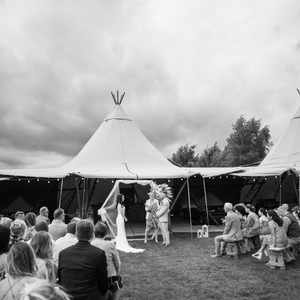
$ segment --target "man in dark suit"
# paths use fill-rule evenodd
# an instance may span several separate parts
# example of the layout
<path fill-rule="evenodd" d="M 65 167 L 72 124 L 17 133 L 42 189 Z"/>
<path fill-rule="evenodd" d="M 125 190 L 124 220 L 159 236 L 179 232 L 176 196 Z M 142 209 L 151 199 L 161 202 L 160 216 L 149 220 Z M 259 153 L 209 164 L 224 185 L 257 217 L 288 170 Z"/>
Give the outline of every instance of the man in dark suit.
<path fill-rule="evenodd" d="M 94 225 L 89 221 L 83 220 L 76 224 L 76 234 L 78 241 L 76 244 L 61 251 L 59 255 L 58 270 L 58 274 L 59 284 L 63 286 L 72 297 L 73 300 L 93 300 L 104 299 L 108 288 L 107 269 L 107 265 L 105 252 L 95 247 L 90 244 L 94 236 Z"/>

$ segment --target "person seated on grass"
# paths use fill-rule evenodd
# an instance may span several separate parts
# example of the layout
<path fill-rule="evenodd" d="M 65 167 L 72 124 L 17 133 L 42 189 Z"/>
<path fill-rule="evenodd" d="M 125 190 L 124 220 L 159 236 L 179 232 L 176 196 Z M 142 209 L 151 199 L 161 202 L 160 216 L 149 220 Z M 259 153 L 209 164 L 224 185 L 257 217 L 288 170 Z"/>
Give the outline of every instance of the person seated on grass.
<path fill-rule="evenodd" d="M 219 257 L 222 255 L 223 251 L 224 242 L 240 241 L 243 237 L 241 229 L 241 223 L 240 216 L 238 216 L 238 214 L 233 211 L 233 207 L 231 203 L 225 203 L 224 206 L 224 210 L 226 214 L 225 221 L 225 227 L 222 235 L 220 235 L 215 237 L 215 254 L 211 256 L 214 257 Z"/>
<path fill-rule="evenodd" d="M 283 221 L 275 211 L 276 210 L 269 210 L 268 209 L 267 214 L 269 221 L 270 235 L 265 235 L 262 242 L 261 248 L 255 253 L 252 256 L 257 259 L 262 259 L 263 252 L 267 257 L 268 255 L 268 250 L 270 247 L 277 248 L 283 248 L 287 246 L 288 242 L 287 236 L 284 229 L 283 225 Z"/>
<path fill-rule="evenodd" d="M 106 235 L 108 230 L 106 224 L 102 222 L 98 222 L 95 226 L 95 239 L 90 244 L 104 251 L 106 255 L 107 266 L 108 286 L 109 291 L 107 300 L 115 300 L 119 299 L 119 290 L 122 286 L 122 280 L 120 274 L 120 270 L 121 264 L 118 251 L 117 251 L 115 243 L 113 241 L 105 240 Z"/>
<path fill-rule="evenodd" d="M 32 282 L 36 273 L 36 261 L 34 253 L 31 247 L 25 242 L 17 242 L 11 247 L 7 256 L 7 269 L 6 278 L 0 281 L 0 294 L 1 300 L 15 300 L 20 299 L 24 287 L 26 283 Z"/>
<path fill-rule="evenodd" d="M 58 263 L 58 257 L 60 252 L 68 247 L 69 247 L 77 243 L 79 241 L 78 240 L 75 234 L 76 232 L 76 223 L 79 223 L 78 222 L 72 221 L 67 225 L 67 233 L 65 236 L 58 239 L 54 242 L 53 255 L 54 261 L 57 265 Z"/>
<path fill-rule="evenodd" d="M 26 284 L 25 285 L 21 293 L 21 300 L 70 300 L 69 296 L 57 285 L 55 285 L 46 280 L 38 279 L 36 279 L 31 282 Z"/>
<path fill-rule="evenodd" d="M 35 213 L 31 212 L 30 212 L 25 215 L 25 221 L 27 228 L 25 235 L 25 241 L 27 241 L 31 239 L 34 235 L 36 232 L 35 228 L 34 228 L 36 224 L 36 217 Z"/>
<path fill-rule="evenodd" d="M 5 275 L 6 266 L 7 262 L 7 255 L 10 237 L 10 229 L 3 225 L 0 225 L 0 280 L 4 279 Z"/>
<path fill-rule="evenodd" d="M 49 233 L 44 231 L 40 231 L 34 235 L 30 242 L 30 244 L 35 253 L 36 257 L 37 267 L 37 277 L 40 278 L 45 279 L 51 282 L 55 282 L 56 280 L 57 268 L 53 260 L 53 243 L 51 237 Z"/>

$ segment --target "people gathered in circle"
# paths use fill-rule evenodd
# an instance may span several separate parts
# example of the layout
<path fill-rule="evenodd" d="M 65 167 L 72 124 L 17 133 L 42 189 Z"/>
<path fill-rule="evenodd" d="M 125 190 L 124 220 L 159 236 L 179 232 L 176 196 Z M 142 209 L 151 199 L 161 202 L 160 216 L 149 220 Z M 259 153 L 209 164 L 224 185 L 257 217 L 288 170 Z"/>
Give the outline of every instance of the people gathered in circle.
<path fill-rule="evenodd" d="M 73 218 L 67 225 L 64 221 L 64 210 L 60 208 L 54 211 L 53 222 L 49 223 L 48 208 L 42 207 L 38 217 L 32 212 L 26 213 L 19 211 L 15 214 L 15 221 L 2 216 L 0 222 L 0 300 L 15 300 L 22 299 L 27 300 L 48 299 L 69 300 L 67 299 L 79 300 L 84 299 L 89 300 L 100 299 L 115 300 L 119 299 L 119 289 L 123 286 L 120 274 L 120 258 L 114 242 L 106 239 L 108 229 L 104 223 L 98 222 L 95 226 L 90 219 Z"/>

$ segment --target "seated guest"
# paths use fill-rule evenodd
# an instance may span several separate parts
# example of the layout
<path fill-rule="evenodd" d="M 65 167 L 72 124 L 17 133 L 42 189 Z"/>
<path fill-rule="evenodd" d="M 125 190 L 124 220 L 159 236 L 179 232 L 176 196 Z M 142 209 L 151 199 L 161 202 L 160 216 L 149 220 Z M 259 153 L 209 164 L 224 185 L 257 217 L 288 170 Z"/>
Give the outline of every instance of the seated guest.
<path fill-rule="evenodd" d="M 40 208 L 39 214 L 36 219 L 36 222 L 37 224 L 43 221 L 43 222 L 47 222 L 45 223 L 49 224 L 49 219 L 48 215 L 49 213 L 48 208 L 44 206 Z"/>
<path fill-rule="evenodd" d="M 267 212 L 266 209 L 262 208 L 261 207 L 258 211 L 259 220 L 260 228 L 260 235 L 263 235 L 270 234 L 269 224 L 269 220 L 267 216 Z"/>
<path fill-rule="evenodd" d="M 300 243 L 300 226 L 296 218 L 288 208 L 287 210 L 282 206 L 278 208 L 278 212 L 280 215 L 283 221 L 283 226 L 288 238 L 289 245 L 294 245 L 298 243 Z"/>
<path fill-rule="evenodd" d="M 104 239 L 107 233 L 107 227 L 103 222 L 98 222 L 95 226 L 95 238 L 91 244 L 99 248 L 104 251 L 105 251 L 107 264 L 107 273 L 109 285 L 109 298 L 106 300 L 115 300 L 119 299 L 119 291 L 118 286 L 121 287 L 122 285 L 120 274 L 120 268 L 121 264 L 118 252 L 115 245 L 114 241 L 109 241 Z"/>
<path fill-rule="evenodd" d="M 36 223 L 35 228 L 35 230 L 36 232 L 43 231 L 49 232 L 49 227 L 47 222 L 43 221 L 42 221 L 38 223 Z"/>
<path fill-rule="evenodd" d="M 49 232 L 52 237 L 53 240 L 55 241 L 59 238 L 64 236 L 67 232 L 67 226 L 64 221 L 65 213 L 64 215 L 64 210 L 60 208 L 59 208 L 55 210 L 53 215 L 54 217 L 54 218 L 52 222 L 49 226 Z"/>
<path fill-rule="evenodd" d="M 57 265 L 58 261 L 58 258 L 59 254 L 62 250 L 71 246 L 77 243 L 78 241 L 76 235 L 75 236 L 76 230 L 76 222 L 70 222 L 67 226 L 67 233 L 65 236 L 58 239 L 54 242 L 54 246 L 53 255 L 54 261 Z"/>
<path fill-rule="evenodd" d="M 225 223 L 225 227 L 223 233 L 223 235 L 216 236 L 215 239 L 215 254 L 211 256 L 213 257 L 217 257 L 221 256 L 223 243 L 226 242 L 237 241 L 242 240 L 241 221 L 239 216 L 233 211 L 233 207 L 231 203 L 225 203 L 224 208 L 225 214 L 226 212 Z"/>
<path fill-rule="evenodd" d="M 5 226 L 1 225 L 0 226 L 0 280 L 4 279 L 6 266 L 7 262 L 6 263 L 8 249 L 10 237 L 10 229 Z"/>
<path fill-rule="evenodd" d="M 10 247 L 17 242 L 22 241 L 24 241 L 24 239 L 26 231 L 26 226 L 24 221 L 20 220 L 17 219 L 11 223 L 10 230 L 10 238 L 9 247 Z"/>
<path fill-rule="evenodd" d="M 36 217 L 35 213 L 31 212 L 30 212 L 25 215 L 25 221 L 27 228 L 27 229 L 24 240 L 27 241 L 31 239 L 36 232 L 35 228 L 36 222 Z"/>
<path fill-rule="evenodd" d="M 68 300 L 70 299 L 68 295 L 58 286 L 53 284 L 46 280 L 38 279 L 36 279 L 30 283 L 27 283 L 24 287 L 21 300 Z"/>
<path fill-rule="evenodd" d="M 245 227 L 243 231 L 243 235 L 248 238 L 249 238 L 260 235 L 259 234 L 259 230 L 260 226 L 259 219 L 256 213 L 255 212 L 255 208 L 253 205 L 249 204 L 247 204 L 246 207 L 246 211 L 247 215 L 245 223 Z"/>
<path fill-rule="evenodd" d="M 104 299 L 108 288 L 107 269 L 106 257 L 104 251 L 90 244 L 94 236 L 94 225 L 90 222 L 86 220 L 81 220 L 76 226 L 76 234 L 78 241 L 76 244 L 61 251 L 59 255 L 58 270 L 58 276 L 59 284 L 71 295 L 73 300 L 85 300 Z"/>
<path fill-rule="evenodd" d="M 51 282 L 56 282 L 56 277 L 57 269 L 54 263 L 53 258 L 53 246 L 51 238 L 48 232 L 40 231 L 34 235 L 30 242 L 30 244 L 35 253 L 36 257 L 37 267 L 37 277 L 47 280 Z"/>
<path fill-rule="evenodd" d="M 23 211 L 17 211 L 15 214 L 15 220 L 20 220 L 24 221 L 25 219 L 25 215 Z"/>
<path fill-rule="evenodd" d="M 294 216 L 295 217 L 299 224 L 300 226 L 300 211 L 299 206 L 294 206 L 296 207 L 293 207 L 291 211 Z"/>
<path fill-rule="evenodd" d="M 287 246 L 288 242 L 288 241 L 283 225 L 283 221 L 279 216 L 274 210 L 268 210 L 267 214 L 269 219 L 269 221 L 270 235 L 265 235 L 264 239 L 263 240 L 261 248 L 254 254 L 252 255 L 254 258 L 261 259 L 263 254 L 263 251 L 270 247 L 280 248 L 285 247 Z"/>
<path fill-rule="evenodd" d="M 6 278 L 0 281 L 0 292 L 1 300 L 9 300 L 20 299 L 23 290 L 26 283 L 28 283 L 34 280 L 36 269 L 36 261 L 34 253 L 31 247 L 27 243 L 23 242 L 17 242 L 11 247 L 7 256 L 7 271 Z"/>

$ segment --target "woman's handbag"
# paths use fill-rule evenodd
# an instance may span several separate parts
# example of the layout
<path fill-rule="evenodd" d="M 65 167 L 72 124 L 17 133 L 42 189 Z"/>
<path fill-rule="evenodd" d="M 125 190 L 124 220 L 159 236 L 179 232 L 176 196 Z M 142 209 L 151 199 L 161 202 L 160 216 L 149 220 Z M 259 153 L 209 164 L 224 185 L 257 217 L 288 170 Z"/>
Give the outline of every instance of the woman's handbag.
<path fill-rule="evenodd" d="M 113 276 L 109 278 L 109 289 L 111 292 L 115 292 L 123 287 L 122 278 L 122 277 L 118 275 L 119 276 Z"/>

